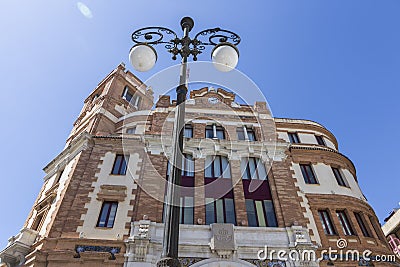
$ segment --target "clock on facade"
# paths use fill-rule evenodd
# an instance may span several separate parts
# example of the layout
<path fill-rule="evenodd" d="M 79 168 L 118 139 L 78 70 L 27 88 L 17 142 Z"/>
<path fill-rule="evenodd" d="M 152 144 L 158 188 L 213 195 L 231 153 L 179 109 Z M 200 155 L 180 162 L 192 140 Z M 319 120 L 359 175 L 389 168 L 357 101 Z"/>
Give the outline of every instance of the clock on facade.
<path fill-rule="evenodd" d="M 208 102 L 211 104 L 215 104 L 219 102 L 219 99 L 215 97 L 210 97 L 209 99 L 208 97 Z"/>

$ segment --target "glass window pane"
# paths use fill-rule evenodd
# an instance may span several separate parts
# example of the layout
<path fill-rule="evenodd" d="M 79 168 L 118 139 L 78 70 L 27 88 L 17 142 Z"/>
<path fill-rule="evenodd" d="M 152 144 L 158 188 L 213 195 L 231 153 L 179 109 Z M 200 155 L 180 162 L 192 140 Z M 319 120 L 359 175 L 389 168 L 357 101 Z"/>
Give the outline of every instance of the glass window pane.
<path fill-rule="evenodd" d="M 122 155 L 116 155 L 116 156 L 112 172 L 112 174 L 119 174 L 120 166 L 121 168 L 122 159 L 123 159 Z"/>
<path fill-rule="evenodd" d="M 253 129 L 247 129 L 248 140 L 251 141 L 256 141 L 255 139 L 255 135 Z"/>
<path fill-rule="evenodd" d="M 205 160 L 205 177 L 210 177 L 208 178 L 212 177 L 212 156 L 207 156 Z"/>
<path fill-rule="evenodd" d="M 100 227 L 105 227 L 107 218 L 108 211 L 110 207 L 110 203 L 106 202 L 103 203 L 103 204 L 97 226 Z"/>
<path fill-rule="evenodd" d="M 248 226 L 253 227 L 259 226 L 257 224 L 256 214 L 254 205 L 254 201 L 250 199 L 246 199 L 245 204 L 246 202 L 246 207 L 248 222 Z"/>
<path fill-rule="evenodd" d="M 264 163 L 262 162 L 263 161 L 257 158 L 257 165 L 258 179 L 262 180 L 266 180 L 267 178 L 267 174 L 266 172 Z"/>
<path fill-rule="evenodd" d="M 212 138 L 214 137 L 213 130 L 213 126 L 207 126 L 206 129 L 206 138 Z"/>
<path fill-rule="evenodd" d="M 223 178 L 231 178 L 231 175 L 229 163 L 228 159 L 225 157 L 221 157 L 222 165 L 223 174 Z"/>
<path fill-rule="evenodd" d="M 249 167 L 251 178 L 252 179 L 257 179 L 256 166 L 255 162 L 255 158 L 249 158 Z"/>
<path fill-rule="evenodd" d="M 245 140 L 245 136 L 244 131 L 242 127 L 238 128 L 237 129 L 237 134 L 238 140 Z"/>
<path fill-rule="evenodd" d="M 211 224 L 216 222 L 215 219 L 214 207 L 214 203 L 215 203 L 213 198 L 206 198 L 206 224 Z"/>
<path fill-rule="evenodd" d="M 117 210 L 117 208 L 118 204 L 116 203 L 112 203 L 112 204 L 108 220 L 107 225 L 107 227 L 112 228 L 114 223 L 115 218 Z"/>
<path fill-rule="evenodd" d="M 194 161 L 192 155 L 186 155 L 185 159 L 186 163 L 186 176 L 188 176 L 193 177 L 194 175 Z"/>
<path fill-rule="evenodd" d="M 217 218 L 216 222 L 219 223 L 224 223 L 224 216 L 223 201 L 222 199 L 218 199 L 218 201 L 217 199 L 215 203 L 216 205 L 216 210 Z"/>
<path fill-rule="evenodd" d="M 257 216 L 258 221 L 258 225 L 261 227 L 265 227 L 266 225 L 266 223 L 264 213 L 263 206 L 261 201 L 255 201 Z"/>
<path fill-rule="evenodd" d="M 184 204 L 183 201 L 183 197 L 180 197 L 180 210 L 179 217 L 179 221 L 181 224 L 184 223 L 182 217 Z"/>
<path fill-rule="evenodd" d="M 307 173 L 311 183 L 315 184 L 316 182 L 316 180 L 313 172 L 311 166 L 307 165 L 306 167 Z"/>
<path fill-rule="evenodd" d="M 192 126 L 185 126 L 184 131 L 184 137 L 188 138 L 192 138 L 193 136 L 193 130 Z"/>
<path fill-rule="evenodd" d="M 234 200 L 229 198 L 225 198 L 227 199 L 224 199 L 225 203 L 225 207 L 226 223 L 229 223 L 236 224 L 236 219 L 234 205 Z"/>
<path fill-rule="evenodd" d="M 267 225 L 270 227 L 277 227 L 277 222 L 274 209 L 273 204 L 271 200 L 264 200 L 264 208 L 267 220 Z"/>
<path fill-rule="evenodd" d="M 225 139 L 224 136 L 224 131 L 223 127 L 219 126 L 215 126 L 216 134 L 215 132 L 216 136 L 215 136 L 217 139 L 221 139 L 219 140 Z"/>
<path fill-rule="evenodd" d="M 127 163 L 129 159 L 129 156 L 122 156 L 122 158 L 120 172 L 119 174 L 124 175 L 126 174 L 127 167 Z"/>
<path fill-rule="evenodd" d="M 194 205 L 193 197 L 185 197 L 184 210 L 184 219 L 183 223 L 186 224 L 193 224 L 194 222 Z"/>
<path fill-rule="evenodd" d="M 242 158 L 241 161 L 241 170 L 242 178 L 245 179 L 250 179 L 249 171 L 248 166 L 248 158 Z"/>
<path fill-rule="evenodd" d="M 215 178 L 220 177 L 222 173 L 221 170 L 221 156 L 215 156 L 214 163 L 213 162 L 214 168 L 214 176 Z"/>

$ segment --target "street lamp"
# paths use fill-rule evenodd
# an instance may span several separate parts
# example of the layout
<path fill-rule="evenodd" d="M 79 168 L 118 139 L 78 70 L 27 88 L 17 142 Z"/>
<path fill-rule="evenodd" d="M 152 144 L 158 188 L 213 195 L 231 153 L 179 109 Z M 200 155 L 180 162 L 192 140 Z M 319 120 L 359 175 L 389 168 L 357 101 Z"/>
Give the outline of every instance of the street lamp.
<path fill-rule="evenodd" d="M 177 166 L 182 166 L 183 136 L 183 132 L 185 113 L 185 103 L 187 92 L 187 63 L 188 57 L 192 56 L 193 60 L 197 61 L 197 55 L 202 53 L 206 46 L 214 46 L 211 57 L 215 67 L 220 71 L 227 72 L 235 68 L 238 62 L 239 53 L 236 47 L 240 42 L 240 37 L 236 34 L 230 31 L 217 28 L 203 30 L 195 35 L 193 39 L 189 38 L 189 33 L 192 29 L 194 25 L 193 19 L 189 17 L 184 17 L 180 22 L 183 32 L 183 37 L 179 39 L 175 32 L 167 28 L 161 27 L 148 27 L 137 30 L 132 33 L 132 40 L 135 44 L 131 49 L 129 55 L 129 59 L 135 70 L 143 72 L 149 70 L 155 65 L 157 58 L 156 50 L 151 46 L 159 44 L 164 44 L 165 48 L 173 55 L 171 59 L 176 60 L 178 53 L 181 57 L 180 81 L 176 90 L 177 96 L 175 119 L 172 142 L 173 146 L 172 165 L 172 173 L 169 175 L 170 179 L 167 184 L 166 201 L 166 207 L 164 215 L 164 225 L 163 248 L 161 258 L 156 265 L 159 267 L 168 266 L 173 267 L 180 266 L 178 258 L 179 224 L 179 215 L 180 211 L 179 196 L 179 187 L 181 183 L 181 169 Z M 164 35 L 170 36 L 170 38 L 164 37 Z"/>

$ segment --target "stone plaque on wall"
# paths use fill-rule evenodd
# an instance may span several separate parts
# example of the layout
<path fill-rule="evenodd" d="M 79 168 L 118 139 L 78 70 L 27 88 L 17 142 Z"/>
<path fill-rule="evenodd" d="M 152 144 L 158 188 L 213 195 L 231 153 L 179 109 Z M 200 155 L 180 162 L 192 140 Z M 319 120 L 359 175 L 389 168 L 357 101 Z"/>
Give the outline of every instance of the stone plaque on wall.
<path fill-rule="evenodd" d="M 214 223 L 216 224 L 211 224 L 212 237 L 211 240 L 211 249 L 214 250 L 235 250 L 234 232 L 234 228 L 233 224 Z"/>

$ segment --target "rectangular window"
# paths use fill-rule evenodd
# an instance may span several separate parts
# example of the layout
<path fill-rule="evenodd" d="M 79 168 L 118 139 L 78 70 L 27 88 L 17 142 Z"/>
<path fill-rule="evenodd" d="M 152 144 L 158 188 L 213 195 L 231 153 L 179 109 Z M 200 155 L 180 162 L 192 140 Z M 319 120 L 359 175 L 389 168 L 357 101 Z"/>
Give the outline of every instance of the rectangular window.
<path fill-rule="evenodd" d="M 377 236 L 380 240 L 385 242 L 386 239 L 382 231 L 381 227 L 377 221 L 373 216 L 369 216 L 369 217 L 371 224 L 372 225 Z"/>
<path fill-rule="evenodd" d="M 206 138 L 218 139 L 222 140 L 225 139 L 224 128 L 220 126 L 216 126 L 214 123 L 214 125 L 210 125 L 206 126 L 206 133 L 205 131 Z"/>
<path fill-rule="evenodd" d="M 263 163 L 259 158 L 255 158 L 251 157 L 249 158 L 242 158 L 241 163 L 242 178 L 245 179 L 250 179 L 265 180 L 268 178 L 267 175 L 264 164 Z"/>
<path fill-rule="evenodd" d="M 186 196 L 187 197 L 181 197 L 180 200 L 180 223 L 183 224 L 193 224 L 194 222 L 194 199 L 195 198 Z"/>
<path fill-rule="evenodd" d="M 362 232 L 365 237 L 372 237 L 369 230 L 366 225 L 362 215 L 361 213 L 355 212 L 354 214 L 358 223 L 359 226 Z"/>
<path fill-rule="evenodd" d="M 102 206 L 99 218 L 97 223 L 97 227 L 99 227 L 112 228 L 114 224 L 115 219 L 118 205 L 118 202 L 115 202 L 105 201 Z"/>
<path fill-rule="evenodd" d="M 138 94 L 133 94 L 129 91 L 129 87 L 127 86 L 125 86 L 122 96 L 122 98 L 123 98 L 127 101 L 133 106 L 137 108 L 139 105 L 141 98 Z"/>
<path fill-rule="evenodd" d="M 58 182 L 60 181 L 64 171 L 64 169 L 62 169 L 57 175 L 57 179 L 56 179 L 54 184 L 60 183 Z"/>
<path fill-rule="evenodd" d="M 135 134 L 136 132 L 136 126 L 134 127 L 127 128 L 126 133 L 129 134 Z"/>
<path fill-rule="evenodd" d="M 246 207 L 248 222 L 249 227 L 267 227 L 265 226 L 272 227 L 276 227 L 277 223 L 273 205 L 271 200 L 258 200 L 246 199 L 245 203 Z"/>
<path fill-rule="evenodd" d="M 255 134 L 253 129 L 245 126 L 237 128 L 237 136 L 238 140 L 245 140 L 252 141 L 256 141 Z"/>
<path fill-rule="evenodd" d="M 354 235 L 354 233 L 353 228 L 352 228 L 349 220 L 345 212 L 346 211 L 337 211 L 337 215 L 342 228 L 345 234 L 346 235 L 351 236 L 349 235 Z"/>
<path fill-rule="evenodd" d="M 325 142 L 323 137 L 319 135 L 315 135 L 316 140 L 318 144 L 318 145 L 325 146 L 326 146 Z"/>
<path fill-rule="evenodd" d="M 231 175 L 229 163 L 228 159 L 223 156 L 218 155 L 214 156 L 208 156 L 206 157 L 205 166 L 205 177 L 208 178 L 220 178 L 218 177 L 227 178 L 231 178 Z"/>
<path fill-rule="evenodd" d="M 319 210 L 318 212 L 323 229 L 326 235 L 336 235 L 336 232 L 330 217 L 328 211 L 329 210 Z"/>
<path fill-rule="evenodd" d="M 236 218 L 235 213 L 234 200 L 231 198 L 222 198 L 220 199 L 206 198 L 206 224 L 219 223 L 229 223 L 236 224 Z"/>
<path fill-rule="evenodd" d="M 184 130 L 184 137 L 187 138 L 193 138 L 193 129 L 192 125 L 185 125 Z"/>
<path fill-rule="evenodd" d="M 300 140 L 297 133 L 288 133 L 289 138 L 290 142 L 290 143 L 294 144 L 295 143 L 300 143 Z"/>
<path fill-rule="evenodd" d="M 332 170 L 336 179 L 337 183 L 341 186 L 349 187 L 348 186 L 347 181 L 345 179 L 342 175 L 341 171 L 337 168 L 332 167 Z"/>
<path fill-rule="evenodd" d="M 301 171 L 306 184 L 318 184 L 318 182 L 315 176 L 311 166 L 310 164 L 300 164 Z"/>
<path fill-rule="evenodd" d="M 126 173 L 129 156 L 120 154 L 117 154 L 115 159 L 111 174 L 116 175 L 125 175 Z"/>
<path fill-rule="evenodd" d="M 181 175 L 184 177 L 194 177 L 194 163 L 193 156 L 189 154 L 184 154 L 184 158 L 182 160 L 182 166 L 181 171 L 182 169 Z M 170 162 L 168 162 L 167 169 L 167 178 L 170 174 L 171 170 L 171 166 Z"/>

